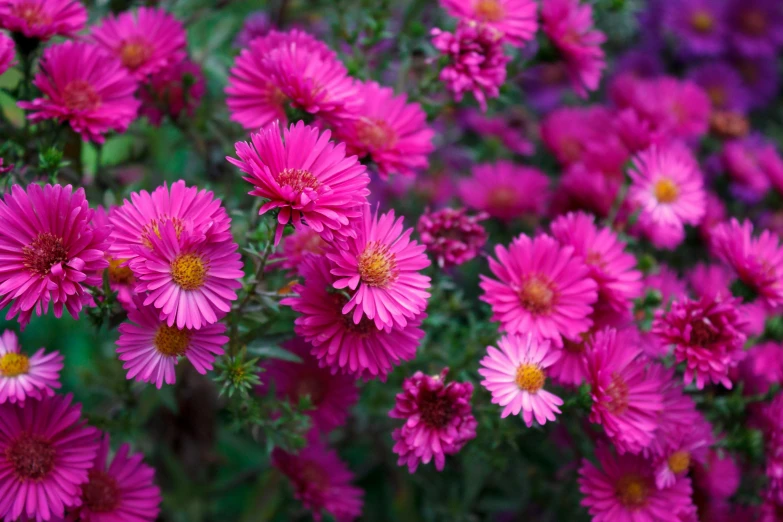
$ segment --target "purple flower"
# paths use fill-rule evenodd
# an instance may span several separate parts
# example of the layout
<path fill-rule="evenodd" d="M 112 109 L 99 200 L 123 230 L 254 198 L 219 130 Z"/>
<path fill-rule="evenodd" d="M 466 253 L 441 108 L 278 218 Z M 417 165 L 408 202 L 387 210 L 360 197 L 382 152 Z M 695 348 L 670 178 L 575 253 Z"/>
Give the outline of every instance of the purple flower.
<path fill-rule="evenodd" d="M 663 26 L 680 53 L 691 56 L 717 56 L 725 50 L 726 40 L 726 29 L 725 22 L 726 4 L 725 0 L 684 0 L 680 2 L 666 2 L 663 17 Z"/>
<path fill-rule="evenodd" d="M 704 90 L 710 99 L 713 109 L 718 110 L 733 111 L 742 113 L 746 112 L 750 103 L 750 97 L 743 84 L 742 78 L 736 70 L 724 62 L 709 62 L 694 68 L 689 72 L 688 77 Z"/>
<path fill-rule="evenodd" d="M 728 18 L 731 28 L 730 41 L 734 49 L 742 55 L 753 57 L 774 55 L 783 45 L 783 4 L 778 0 L 732 0 L 729 7 Z"/>

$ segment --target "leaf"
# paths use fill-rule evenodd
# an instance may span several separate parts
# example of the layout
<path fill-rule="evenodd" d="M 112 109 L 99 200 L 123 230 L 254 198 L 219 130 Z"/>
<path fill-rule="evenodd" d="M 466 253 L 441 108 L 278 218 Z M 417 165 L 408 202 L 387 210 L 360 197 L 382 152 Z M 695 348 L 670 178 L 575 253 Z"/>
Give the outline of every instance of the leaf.
<path fill-rule="evenodd" d="M 269 358 L 279 359 L 293 362 L 302 363 L 301 359 L 293 353 L 278 346 L 271 344 L 267 340 L 253 341 L 247 346 L 247 350 L 250 354 L 262 357 Z"/>

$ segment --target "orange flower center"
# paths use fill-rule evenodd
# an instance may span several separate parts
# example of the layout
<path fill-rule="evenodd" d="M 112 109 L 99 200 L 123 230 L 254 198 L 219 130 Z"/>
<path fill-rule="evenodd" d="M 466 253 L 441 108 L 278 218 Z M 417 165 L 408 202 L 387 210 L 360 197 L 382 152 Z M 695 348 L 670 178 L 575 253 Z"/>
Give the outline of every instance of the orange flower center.
<path fill-rule="evenodd" d="M 474 5 L 474 12 L 479 19 L 486 22 L 497 22 L 503 19 L 505 15 L 505 11 L 499 0 L 478 0 Z"/>
<path fill-rule="evenodd" d="M 93 110 L 100 106 L 101 102 L 101 98 L 90 83 L 84 80 L 73 80 L 64 87 L 63 92 L 63 101 L 65 105 L 69 110 L 76 111 Z"/>
<path fill-rule="evenodd" d="M 124 285 L 130 284 L 135 281 L 130 267 L 121 265 L 127 260 L 120 260 L 111 258 L 113 259 L 109 259 L 109 278 L 111 282 Z"/>
<path fill-rule="evenodd" d="M 177 357 L 185 355 L 188 350 L 191 338 L 191 331 L 184 329 L 181 330 L 175 327 L 164 324 L 159 326 L 154 338 L 154 345 L 157 351 L 163 355 L 170 357 Z"/>
<path fill-rule="evenodd" d="M 51 18 L 42 8 L 42 3 L 36 2 L 21 2 L 11 8 L 12 15 L 24 20 L 27 25 L 32 26 L 37 26 L 46 25 L 51 23 Z"/>
<path fill-rule="evenodd" d="M 727 95 L 725 89 L 719 86 L 712 86 L 707 89 L 707 93 L 714 107 L 722 107 L 726 105 L 727 101 Z"/>
<path fill-rule="evenodd" d="M 293 189 L 293 191 L 298 193 L 307 188 L 314 190 L 320 186 L 320 183 L 316 177 L 308 171 L 300 169 L 291 169 L 287 168 L 277 175 L 277 183 L 282 187 L 289 186 Z"/>
<path fill-rule="evenodd" d="M 758 9 L 747 9 L 740 17 L 740 24 L 741 28 L 746 34 L 754 36 L 760 36 L 764 34 L 767 28 L 767 21 L 764 12 Z"/>
<path fill-rule="evenodd" d="M 618 480 L 616 487 L 616 493 L 617 497 L 623 505 L 629 508 L 639 508 L 646 504 L 650 489 L 648 482 L 640 476 L 635 474 L 630 474 L 624 476 Z"/>
<path fill-rule="evenodd" d="M 534 394 L 538 392 L 543 386 L 545 382 L 545 374 L 541 368 L 534 364 L 524 363 L 517 368 L 515 380 L 520 389 Z"/>
<path fill-rule="evenodd" d="M 714 20 L 712 16 L 709 11 L 703 10 L 699 10 L 694 12 L 691 18 L 691 24 L 694 29 L 698 32 L 703 33 L 708 33 L 713 29 L 714 25 Z"/>
<path fill-rule="evenodd" d="M 510 187 L 500 186 L 491 190 L 487 198 L 488 206 L 492 209 L 496 209 L 500 210 L 513 208 L 517 201 L 516 191 Z"/>
<path fill-rule="evenodd" d="M 7 353 L 0 358 L 0 376 L 11 378 L 21 375 L 27 374 L 29 370 L 29 360 L 27 356 L 16 353 Z"/>
<path fill-rule="evenodd" d="M 91 512 L 98 513 L 106 513 L 114 511 L 118 506 L 120 498 L 119 488 L 116 479 L 109 474 L 103 471 L 93 469 L 89 473 L 89 482 L 82 487 L 82 496 L 84 503 Z"/>
<path fill-rule="evenodd" d="M 690 456 L 689 452 L 682 450 L 673 453 L 668 459 L 668 466 L 672 472 L 676 474 L 681 473 L 687 470 L 690 464 Z"/>
<path fill-rule="evenodd" d="M 22 249 L 24 261 L 24 266 L 33 272 L 43 277 L 49 274 L 52 267 L 60 263 L 66 263 L 68 259 L 68 254 L 63 242 L 62 238 L 47 232 L 42 232 L 30 244 Z"/>
<path fill-rule="evenodd" d="M 395 281 L 399 275 L 399 271 L 397 270 L 396 255 L 389 251 L 389 246 L 380 244 L 377 240 L 368 244 L 358 258 L 358 269 L 362 282 L 372 287 L 384 288 Z"/>
<path fill-rule="evenodd" d="M 127 69 L 135 70 L 147 61 L 148 61 L 152 54 L 152 47 L 145 40 L 131 40 L 123 43 L 120 48 L 119 55 L 122 63 Z"/>
<path fill-rule="evenodd" d="M 207 266 L 201 257 L 195 254 L 190 253 L 188 254 L 180 254 L 171 264 L 171 272 L 172 278 L 176 284 L 186 291 L 192 291 L 200 288 L 205 284 L 207 273 Z"/>
<path fill-rule="evenodd" d="M 540 315 L 545 315 L 550 313 L 556 300 L 556 293 L 552 284 L 542 277 L 538 276 L 534 276 L 524 282 L 519 294 L 521 305 L 528 311 L 533 314 Z"/>
<path fill-rule="evenodd" d="M 398 138 L 394 129 L 385 120 L 375 119 L 363 118 L 357 122 L 356 130 L 358 141 L 367 148 L 373 150 L 384 150 L 392 148 L 396 145 Z"/>
<path fill-rule="evenodd" d="M 608 411 L 616 415 L 624 413 L 628 408 L 628 402 L 629 390 L 628 386 L 622 378 L 618 374 L 613 374 L 612 377 L 611 382 L 605 391 L 609 398 L 609 399 L 605 406 Z"/>
<path fill-rule="evenodd" d="M 32 480 L 36 481 L 44 478 L 51 472 L 54 467 L 56 451 L 52 444 L 45 439 L 35 436 L 23 433 L 20 438 L 13 442 L 7 447 L 5 456 L 19 481 Z"/>
<path fill-rule="evenodd" d="M 676 184 L 670 178 L 661 178 L 654 184 L 654 195 L 658 202 L 666 204 L 674 202 L 677 198 L 679 194 L 679 190 Z"/>

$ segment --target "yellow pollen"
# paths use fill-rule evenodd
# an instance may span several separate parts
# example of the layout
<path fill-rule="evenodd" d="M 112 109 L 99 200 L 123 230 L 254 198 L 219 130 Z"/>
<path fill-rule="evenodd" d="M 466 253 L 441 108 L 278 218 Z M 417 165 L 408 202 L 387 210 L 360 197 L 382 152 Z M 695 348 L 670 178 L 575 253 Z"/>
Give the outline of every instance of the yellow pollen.
<path fill-rule="evenodd" d="M 297 194 L 307 188 L 311 189 L 315 189 L 319 187 L 320 183 L 314 175 L 308 171 L 300 169 L 293 169 L 287 168 L 277 175 L 276 180 L 281 187 L 286 186 L 290 186 Z"/>
<path fill-rule="evenodd" d="M 149 59 L 152 54 L 151 46 L 147 42 L 141 41 L 131 41 L 129 42 L 125 42 L 120 48 L 120 58 L 124 66 L 129 69 L 134 70 L 140 66 Z"/>
<path fill-rule="evenodd" d="M 29 370 L 29 360 L 27 356 L 16 353 L 6 353 L 4 356 L 0 357 L 0 375 L 4 377 L 18 377 L 16 376 L 27 374 Z"/>
<path fill-rule="evenodd" d="M 541 315 L 549 314 L 556 299 L 556 294 L 550 283 L 546 280 L 538 276 L 534 276 L 525 282 L 519 292 L 520 301 L 522 306 L 532 314 Z"/>
<path fill-rule="evenodd" d="M 395 131 L 385 120 L 376 119 L 362 118 L 357 123 L 356 130 L 358 141 L 370 150 L 384 150 L 389 149 L 395 146 L 398 139 Z"/>
<path fill-rule="evenodd" d="M 661 178 L 654 184 L 654 195 L 658 202 L 667 204 L 673 202 L 678 198 L 679 190 L 676 184 L 670 178 Z"/>
<path fill-rule="evenodd" d="M 128 266 L 120 266 L 127 260 L 109 259 L 109 278 L 111 282 L 119 284 L 131 284 L 134 280 L 133 274 L 131 270 Z"/>
<path fill-rule="evenodd" d="M 474 5 L 474 11 L 478 18 L 486 22 L 497 22 L 503 19 L 505 15 L 505 11 L 499 0 L 478 0 Z"/>
<path fill-rule="evenodd" d="M 207 273 L 207 267 L 201 257 L 195 254 L 180 254 L 171 264 L 171 274 L 175 283 L 183 289 L 189 291 L 196 290 L 200 288 L 204 285 Z"/>
<path fill-rule="evenodd" d="M 616 494 L 621 503 L 625 506 L 631 508 L 637 508 L 643 506 L 647 503 L 647 499 L 650 489 L 647 481 L 638 475 L 633 474 L 624 476 L 617 482 L 616 489 Z"/>
<path fill-rule="evenodd" d="M 693 13 L 691 20 L 691 24 L 693 28 L 697 31 L 701 33 L 708 33 L 713 29 L 714 25 L 714 21 L 712 15 L 708 11 L 704 10 L 700 10 Z"/>
<path fill-rule="evenodd" d="M 191 332 L 185 329 L 181 330 L 175 327 L 171 327 L 163 323 L 158 329 L 155 335 L 154 341 L 154 345 L 157 351 L 163 355 L 170 357 L 176 357 L 185 355 L 189 347 Z"/>
<path fill-rule="evenodd" d="M 517 368 L 515 381 L 519 388 L 530 393 L 537 393 L 543 386 L 545 382 L 545 374 L 536 364 L 524 363 Z"/>
<path fill-rule="evenodd" d="M 68 109 L 76 111 L 91 110 L 98 108 L 101 104 L 101 98 L 90 83 L 84 80 L 73 80 L 64 87 L 62 96 L 63 102 Z"/>
<path fill-rule="evenodd" d="M 668 465 L 671 471 L 676 474 L 681 473 L 687 470 L 690 464 L 690 455 L 688 451 L 681 450 L 672 454 L 668 459 Z"/>
<path fill-rule="evenodd" d="M 397 269 L 396 257 L 395 254 L 389 252 L 389 245 L 381 245 L 378 241 L 368 243 L 368 244 L 358 258 L 358 268 L 362 282 L 370 286 L 383 288 L 395 281 L 399 273 Z"/>

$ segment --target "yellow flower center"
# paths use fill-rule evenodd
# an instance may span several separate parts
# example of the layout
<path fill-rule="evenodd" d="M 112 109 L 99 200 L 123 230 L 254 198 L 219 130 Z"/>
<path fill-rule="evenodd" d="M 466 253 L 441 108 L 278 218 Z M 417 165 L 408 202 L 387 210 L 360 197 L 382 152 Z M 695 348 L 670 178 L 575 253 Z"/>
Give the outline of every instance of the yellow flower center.
<path fill-rule="evenodd" d="M 639 475 L 631 474 L 623 476 L 617 483 L 616 488 L 616 493 L 617 497 L 624 506 L 631 508 L 636 508 L 644 506 L 647 502 L 650 488 L 648 482 Z"/>
<path fill-rule="evenodd" d="M 534 276 L 524 282 L 519 292 L 520 301 L 522 306 L 532 314 L 541 315 L 549 314 L 556 299 L 556 293 L 552 285 L 545 279 L 539 276 Z"/>
<path fill-rule="evenodd" d="M 126 260 L 120 260 L 111 258 L 113 259 L 109 259 L 109 269 L 108 267 L 110 281 L 114 283 L 126 285 L 131 283 L 135 280 L 131 269 L 127 266 L 121 266 Z"/>
<path fill-rule="evenodd" d="M 478 0 L 474 5 L 474 11 L 477 17 L 483 21 L 488 22 L 497 22 L 503 19 L 505 15 L 505 11 L 499 0 Z"/>
<path fill-rule="evenodd" d="M 171 275 L 175 283 L 183 289 L 189 291 L 196 290 L 200 288 L 204 285 L 207 274 L 207 267 L 201 257 L 195 254 L 190 253 L 188 254 L 180 254 L 171 264 Z"/>
<path fill-rule="evenodd" d="M 713 29 L 714 25 L 714 21 L 712 16 L 709 11 L 703 10 L 699 10 L 694 12 L 691 18 L 691 24 L 694 29 L 698 32 L 703 33 L 708 33 Z"/>
<path fill-rule="evenodd" d="M 375 119 L 363 118 L 357 122 L 356 130 L 358 141 L 367 148 L 374 150 L 384 150 L 392 148 L 397 142 L 398 138 L 394 129 L 385 120 Z"/>
<path fill-rule="evenodd" d="M 689 452 L 682 450 L 675 452 L 668 458 L 668 465 L 671 471 L 676 474 L 681 473 L 687 470 L 690 464 L 690 456 Z"/>
<path fill-rule="evenodd" d="M 95 109 L 101 105 L 101 98 L 90 83 L 84 80 L 73 80 L 64 87 L 62 96 L 64 105 L 69 109 L 75 111 L 91 110 Z"/>
<path fill-rule="evenodd" d="M 280 186 L 289 186 L 297 193 L 302 191 L 306 188 L 312 189 L 316 189 L 320 184 L 317 178 L 307 170 L 285 168 L 277 177 L 277 181 Z"/>
<path fill-rule="evenodd" d="M 0 358 L 0 376 L 13 378 L 22 375 L 27 374 L 29 370 L 29 360 L 27 356 L 16 353 L 7 353 Z"/>
<path fill-rule="evenodd" d="M 163 355 L 170 357 L 176 357 L 185 355 L 189 347 L 191 336 L 191 331 L 184 329 L 181 330 L 175 327 L 162 324 L 158 329 L 155 335 L 154 341 L 154 345 L 157 351 Z"/>
<path fill-rule="evenodd" d="M 658 202 L 666 204 L 674 202 L 677 198 L 679 194 L 679 190 L 676 184 L 670 178 L 661 178 L 654 184 L 654 194 Z"/>
<path fill-rule="evenodd" d="M 142 40 L 124 42 L 119 53 L 122 64 L 129 69 L 134 70 L 140 66 L 150 58 L 152 54 L 152 48 L 148 43 Z"/>
<path fill-rule="evenodd" d="M 383 288 L 394 282 L 398 275 L 396 259 L 395 254 L 389 252 L 389 246 L 380 244 L 377 240 L 368 244 L 358 258 L 358 269 L 362 282 L 370 286 Z"/>
<path fill-rule="evenodd" d="M 534 394 L 542 388 L 545 382 L 545 374 L 541 368 L 534 364 L 524 363 L 517 368 L 515 380 L 520 389 Z"/>

